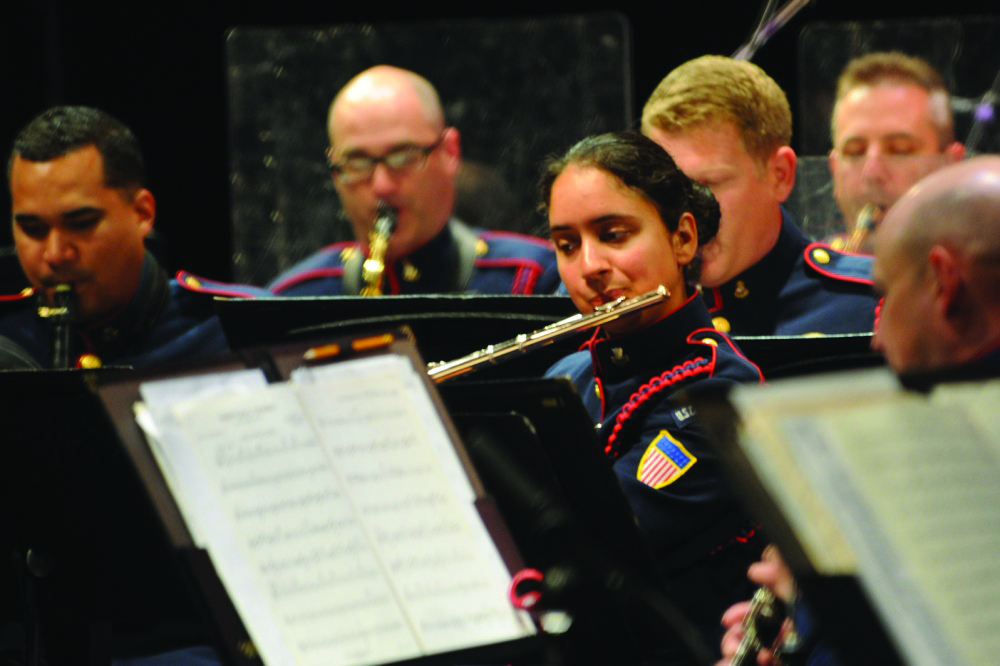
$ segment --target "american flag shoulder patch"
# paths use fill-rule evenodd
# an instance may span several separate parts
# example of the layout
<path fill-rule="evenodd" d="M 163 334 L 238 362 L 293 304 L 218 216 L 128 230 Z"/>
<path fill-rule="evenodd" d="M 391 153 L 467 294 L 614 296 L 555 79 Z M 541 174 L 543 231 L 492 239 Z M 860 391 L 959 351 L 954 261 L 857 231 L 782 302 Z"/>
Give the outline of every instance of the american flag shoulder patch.
<path fill-rule="evenodd" d="M 648 447 L 640 461 L 637 472 L 637 479 L 649 486 L 657 489 L 662 488 L 676 481 L 696 463 L 697 459 L 676 439 L 667 430 L 662 430 Z"/>

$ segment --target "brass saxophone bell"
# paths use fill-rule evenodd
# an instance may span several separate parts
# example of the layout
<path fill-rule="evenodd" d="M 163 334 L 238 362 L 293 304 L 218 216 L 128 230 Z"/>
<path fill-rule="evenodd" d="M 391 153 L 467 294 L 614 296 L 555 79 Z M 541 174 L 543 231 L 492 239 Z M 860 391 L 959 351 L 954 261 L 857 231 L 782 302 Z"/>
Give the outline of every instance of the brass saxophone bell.
<path fill-rule="evenodd" d="M 869 203 L 862 209 L 857 218 L 855 228 L 844 247 L 844 252 L 857 253 L 863 250 L 871 235 L 884 214 L 884 208 L 876 204 Z"/>
<path fill-rule="evenodd" d="M 362 278 L 365 284 L 360 291 L 361 297 L 382 296 L 382 280 L 385 267 L 385 256 L 388 246 L 389 240 L 397 225 L 396 213 L 385 201 L 381 200 L 378 203 L 375 222 L 369 234 L 369 256 L 362 264 Z"/>

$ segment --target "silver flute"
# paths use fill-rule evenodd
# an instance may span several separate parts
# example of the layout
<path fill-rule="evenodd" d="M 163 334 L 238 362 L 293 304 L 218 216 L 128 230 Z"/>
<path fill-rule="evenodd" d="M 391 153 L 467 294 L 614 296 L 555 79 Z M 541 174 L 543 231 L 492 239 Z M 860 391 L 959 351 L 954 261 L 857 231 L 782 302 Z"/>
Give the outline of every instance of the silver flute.
<path fill-rule="evenodd" d="M 621 317 L 663 302 L 671 293 L 661 284 L 657 289 L 642 295 L 628 299 L 622 297 L 613 302 L 596 307 L 593 313 L 574 315 L 528 334 L 521 334 L 511 340 L 487 347 L 455 360 L 428 364 L 428 374 L 434 382 L 439 383 L 466 373 L 471 372 L 486 364 L 493 364 L 509 355 L 524 353 L 536 347 L 548 344 L 563 337 L 613 321 Z"/>

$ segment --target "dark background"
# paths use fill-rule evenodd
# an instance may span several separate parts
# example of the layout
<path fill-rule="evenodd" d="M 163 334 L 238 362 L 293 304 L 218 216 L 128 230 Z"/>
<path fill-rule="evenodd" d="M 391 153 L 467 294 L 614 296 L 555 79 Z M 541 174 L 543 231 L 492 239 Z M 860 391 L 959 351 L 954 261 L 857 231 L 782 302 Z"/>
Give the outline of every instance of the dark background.
<path fill-rule="evenodd" d="M 749 36 L 764 3 L 751 0 L 641 3 L 587 2 L 572 5 L 515 2 L 502 5 L 457 2 L 409 4 L 391 11 L 381 3 L 309 3 L 286 0 L 279 2 L 214 3 L 154 2 L 105 8 L 74 2 L 56 1 L 34 7 L 5 8 L 0 24 L 0 67 L 4 102 L 0 109 L 0 139 L 5 151 L 16 132 L 41 110 L 56 104 L 81 104 L 99 107 L 120 118 L 135 131 L 146 153 L 149 185 L 158 201 L 157 229 L 168 249 L 166 264 L 218 279 L 231 278 L 229 140 L 224 31 L 235 26 L 327 26 L 339 23 L 403 21 L 442 18 L 553 16 L 571 12 L 621 12 L 631 21 L 633 57 L 632 80 L 634 114 L 640 113 L 643 102 L 662 77 L 677 64 L 706 53 L 732 54 Z M 802 124 L 828 123 L 826 118 L 803 118 L 799 111 L 799 35 L 806 26 L 817 21 L 880 21 L 999 13 L 994 3 L 962 0 L 921 8 L 911 0 L 815 0 L 764 46 L 753 59 L 787 91 L 796 116 L 793 146 L 801 151 Z M 993 73 L 1000 65 L 999 48 L 984 66 Z M 9 225 L 2 225 L 0 247 L 10 243 Z M 9 197 L 4 187 L 0 206 L 9 211 Z"/>

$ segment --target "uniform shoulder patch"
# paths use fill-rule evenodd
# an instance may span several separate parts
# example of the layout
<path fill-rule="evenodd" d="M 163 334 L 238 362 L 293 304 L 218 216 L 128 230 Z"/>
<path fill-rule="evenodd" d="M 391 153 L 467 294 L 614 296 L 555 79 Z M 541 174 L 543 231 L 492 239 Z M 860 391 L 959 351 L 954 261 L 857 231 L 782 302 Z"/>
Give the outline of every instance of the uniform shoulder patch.
<path fill-rule="evenodd" d="M 872 256 L 846 253 L 822 243 L 811 243 L 804 251 L 804 259 L 808 266 L 818 273 L 828 278 L 840 281 L 857 283 L 869 286 L 873 284 L 871 276 L 873 260 Z"/>
<path fill-rule="evenodd" d="M 28 287 L 15 294 L 6 294 L 0 295 L 0 302 L 20 302 L 30 298 L 34 295 L 34 291 L 32 287 Z"/>
<path fill-rule="evenodd" d="M 637 479 L 652 488 L 660 489 L 676 481 L 695 465 L 697 460 L 683 445 L 666 430 L 662 430 L 652 442 L 643 455 L 637 468 Z"/>
<path fill-rule="evenodd" d="M 249 285 L 235 284 L 220 282 L 193 275 L 185 271 L 177 271 L 176 280 L 179 286 L 188 291 L 216 296 L 235 298 L 246 298 L 269 297 L 273 295 L 265 289 Z"/>

